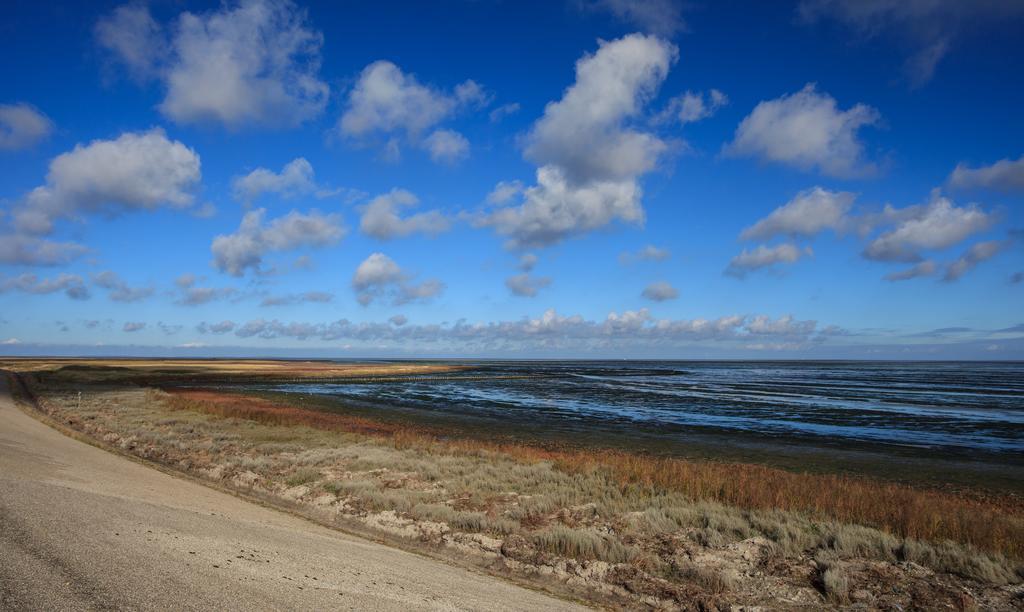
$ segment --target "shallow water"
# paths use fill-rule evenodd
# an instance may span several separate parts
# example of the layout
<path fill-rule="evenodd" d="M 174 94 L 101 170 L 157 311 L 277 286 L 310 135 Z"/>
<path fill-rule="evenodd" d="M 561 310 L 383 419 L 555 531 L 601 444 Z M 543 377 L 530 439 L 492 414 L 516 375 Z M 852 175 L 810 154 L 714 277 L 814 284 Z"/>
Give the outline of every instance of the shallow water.
<path fill-rule="evenodd" d="M 497 434 L 531 435 L 568 440 L 614 439 L 616 444 L 669 451 L 695 445 L 744 448 L 832 448 L 895 456 L 1024 465 L 1024 363 L 846 362 L 700 362 L 628 361 L 624 362 L 469 362 L 473 370 L 445 377 L 412 377 L 390 382 L 341 382 L 264 386 L 259 389 L 333 400 L 342 405 L 377 414 L 490 428 Z"/>

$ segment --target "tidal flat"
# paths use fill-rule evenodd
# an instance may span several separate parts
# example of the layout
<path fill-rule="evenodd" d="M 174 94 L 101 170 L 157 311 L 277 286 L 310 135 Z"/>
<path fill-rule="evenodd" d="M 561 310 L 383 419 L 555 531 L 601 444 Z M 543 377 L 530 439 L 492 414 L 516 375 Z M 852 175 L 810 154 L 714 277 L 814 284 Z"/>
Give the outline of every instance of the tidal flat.
<path fill-rule="evenodd" d="M 481 364 L 351 364 L 315 381 L 295 380 L 294 365 L 255 381 L 249 369 L 220 363 L 208 370 L 202 363 L 20 363 L 1 364 L 14 372 L 26 405 L 101 444 L 308 515 L 318 521 L 444 556 L 469 560 L 483 568 L 597 604 L 724 608 L 730 605 L 928 607 L 945 603 L 999 608 L 1021 605 L 1024 505 L 1012 487 L 1001 488 L 998 477 L 971 488 L 968 483 L 909 478 L 901 466 L 897 478 L 870 477 L 870 471 L 815 459 L 812 469 L 772 459 L 771 437 L 792 437 L 808 447 L 830 448 L 820 440 L 784 432 L 732 431 L 742 441 L 735 453 L 683 452 L 649 443 L 627 444 L 631 426 L 637 439 L 689 441 L 677 429 L 619 415 L 601 422 L 582 388 L 606 389 L 616 386 L 589 369 L 564 379 L 503 371 Z M 957 431 L 976 428 L 962 439 L 1011 464 L 1020 438 L 1014 424 L 958 425 L 919 404 L 915 428 L 932 437 L 943 435 L 956 443 Z M 522 397 L 546 393 L 559 418 L 523 408 L 507 429 L 495 425 L 510 408 L 495 403 L 496 386 L 504 403 L 516 387 Z M 645 364 L 635 368 L 625 385 L 630 394 L 670 376 L 690 386 L 689 394 L 707 393 L 707 384 Z M 875 464 L 906 463 L 902 457 L 939 451 L 919 443 L 885 457 L 880 448 L 904 445 L 847 435 Z M 491 385 L 492 401 L 475 421 L 462 415 L 473 408 L 465 399 L 440 408 L 429 386 L 449 386 L 447 396 L 480 394 Z M 1012 406 L 1014 377 L 982 384 Z M 813 381 L 799 395 L 783 376 L 772 374 L 786 395 L 813 397 Z M 788 420 L 811 422 L 827 418 L 788 409 Z M 707 431 L 698 428 L 688 437 L 714 448 Z M 761 446 L 761 453 L 744 461 L 743 445 Z M 969 397 L 944 377 L 945 394 Z M 747 396 L 767 377 L 747 376 Z M 954 459 L 969 465 L 975 448 Z M 563 379 L 575 383 L 577 391 L 565 391 Z M 559 398 L 568 395 L 576 401 L 561 406 Z"/>

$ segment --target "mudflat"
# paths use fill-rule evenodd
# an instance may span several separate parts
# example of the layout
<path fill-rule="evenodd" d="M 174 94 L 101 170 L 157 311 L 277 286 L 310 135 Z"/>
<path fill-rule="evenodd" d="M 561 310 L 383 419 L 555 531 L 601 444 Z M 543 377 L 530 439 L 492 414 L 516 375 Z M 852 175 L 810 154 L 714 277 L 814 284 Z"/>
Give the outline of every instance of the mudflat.
<path fill-rule="evenodd" d="M 11 401 L 6 382 L 0 377 L 0 609 L 353 609 L 357 610 L 460 609 L 570 610 L 577 606 L 495 578 L 331 530 L 309 522 L 167 474 L 69 438 L 23 413 Z"/>

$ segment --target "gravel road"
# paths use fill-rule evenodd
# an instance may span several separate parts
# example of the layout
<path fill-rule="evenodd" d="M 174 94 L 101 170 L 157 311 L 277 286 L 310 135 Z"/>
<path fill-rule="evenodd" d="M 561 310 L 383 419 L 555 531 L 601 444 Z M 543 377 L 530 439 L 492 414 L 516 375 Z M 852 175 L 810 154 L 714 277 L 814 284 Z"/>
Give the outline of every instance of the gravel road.
<path fill-rule="evenodd" d="M 499 610 L 548 610 L 577 609 L 574 605 L 494 578 L 331 530 L 312 523 L 167 474 L 70 438 L 26 415 L 11 400 L 4 377 L 0 375 L 0 610 L 204 609 Z"/>

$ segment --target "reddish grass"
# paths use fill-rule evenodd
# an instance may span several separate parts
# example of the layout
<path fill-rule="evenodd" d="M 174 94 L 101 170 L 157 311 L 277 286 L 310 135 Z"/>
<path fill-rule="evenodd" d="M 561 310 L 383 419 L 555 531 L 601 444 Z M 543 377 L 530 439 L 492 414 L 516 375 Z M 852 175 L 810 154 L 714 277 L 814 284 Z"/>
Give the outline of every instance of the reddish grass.
<path fill-rule="evenodd" d="M 712 501 L 749 510 L 782 510 L 800 512 L 816 518 L 872 526 L 899 536 L 934 541 L 951 540 L 1017 559 L 1024 558 L 1024 504 L 1012 497 L 989 499 L 850 476 L 798 473 L 752 464 L 691 461 L 610 450 L 558 450 L 523 444 L 498 443 L 474 439 L 440 439 L 437 431 L 380 422 L 353 416 L 299 408 L 259 398 L 203 391 L 173 391 L 170 402 L 173 407 L 226 417 L 235 417 L 272 425 L 299 425 L 384 438 L 399 448 L 422 447 L 437 452 L 460 453 L 499 452 L 525 462 L 552 461 L 558 468 L 571 472 L 607 471 L 621 486 L 637 486 L 679 492 L 693 499 Z"/>

